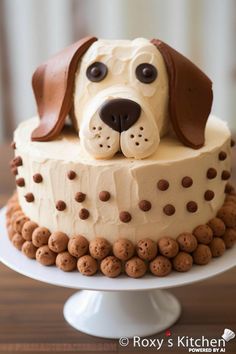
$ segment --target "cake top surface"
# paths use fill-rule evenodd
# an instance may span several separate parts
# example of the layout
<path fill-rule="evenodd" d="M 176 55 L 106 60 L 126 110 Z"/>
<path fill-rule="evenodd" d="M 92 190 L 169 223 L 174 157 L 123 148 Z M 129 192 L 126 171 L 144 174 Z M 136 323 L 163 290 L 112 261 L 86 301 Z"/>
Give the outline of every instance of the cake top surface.
<path fill-rule="evenodd" d="M 14 140 L 16 143 L 16 147 L 35 157 L 36 160 L 45 160 L 50 159 L 75 162 L 85 162 L 92 165 L 101 165 L 122 164 L 124 165 L 135 164 L 135 166 L 149 164 L 153 162 L 157 163 L 158 161 L 162 164 L 164 163 L 168 164 L 175 161 L 200 157 L 210 149 L 218 148 L 219 144 L 223 144 L 230 136 L 230 132 L 228 128 L 227 123 L 212 115 L 211 115 L 207 123 L 205 134 L 205 145 L 199 149 L 195 150 L 185 146 L 179 141 L 173 133 L 170 133 L 161 139 L 159 146 L 155 153 L 147 158 L 142 160 L 136 160 L 132 158 L 126 158 L 120 153 L 116 154 L 112 159 L 108 160 L 104 159 L 100 160 L 94 159 L 92 156 L 82 149 L 80 141 L 77 135 L 72 128 L 65 128 L 61 134 L 55 139 L 44 143 L 31 141 L 30 137 L 31 133 L 38 123 L 38 116 L 21 123 L 15 132 Z"/>

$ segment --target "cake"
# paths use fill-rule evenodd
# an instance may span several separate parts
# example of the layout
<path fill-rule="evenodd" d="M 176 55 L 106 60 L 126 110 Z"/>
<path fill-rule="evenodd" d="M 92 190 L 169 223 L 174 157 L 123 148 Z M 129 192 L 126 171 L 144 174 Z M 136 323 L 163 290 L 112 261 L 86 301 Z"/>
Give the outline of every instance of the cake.
<path fill-rule="evenodd" d="M 78 271 L 82 274 L 90 276 L 99 272 L 109 277 L 116 277 L 123 273 L 135 279 L 149 273 L 155 276 L 166 276 L 172 271 L 186 272 L 190 270 L 193 264 L 205 265 L 214 257 L 218 257 L 234 245 L 236 238 L 236 196 L 234 188 L 229 182 L 231 171 L 231 149 L 233 145 L 230 132 L 225 122 L 210 114 L 213 98 L 211 81 L 201 70 L 185 57 L 162 41 L 139 38 L 134 40 L 105 40 L 88 37 L 75 43 L 41 65 L 34 73 L 32 83 L 38 111 L 38 115 L 21 123 L 15 132 L 13 145 L 15 156 L 10 165 L 16 180 L 17 191 L 9 201 L 7 209 L 7 229 L 12 243 L 28 257 L 48 266 L 53 265 L 64 271 Z"/>

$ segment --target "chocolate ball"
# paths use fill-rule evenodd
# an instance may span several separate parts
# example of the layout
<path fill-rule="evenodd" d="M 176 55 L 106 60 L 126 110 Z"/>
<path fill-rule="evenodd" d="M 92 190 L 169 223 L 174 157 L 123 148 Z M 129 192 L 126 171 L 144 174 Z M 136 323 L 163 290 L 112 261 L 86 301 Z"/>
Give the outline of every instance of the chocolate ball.
<path fill-rule="evenodd" d="M 134 278 L 138 278 L 144 276 L 147 270 L 147 266 L 146 266 L 145 262 L 138 257 L 132 257 L 132 258 L 128 260 L 125 264 L 125 271 L 128 276 Z"/>
<path fill-rule="evenodd" d="M 109 242 L 104 238 L 100 237 L 98 237 L 96 238 L 90 242 L 89 246 L 89 250 L 92 257 L 98 260 L 101 260 L 107 256 L 108 256 L 111 250 L 111 246 Z"/>
<path fill-rule="evenodd" d="M 87 239 L 83 236 L 81 235 L 77 235 L 70 238 L 68 245 L 68 250 L 71 255 L 78 258 L 84 255 L 88 252 L 89 247 L 89 243 Z"/>
<path fill-rule="evenodd" d="M 222 238 L 224 242 L 227 249 L 231 248 L 233 247 L 235 242 L 236 242 L 236 230 L 231 228 L 227 228 L 225 232 L 225 233 Z"/>
<path fill-rule="evenodd" d="M 179 245 L 180 250 L 186 252 L 190 253 L 194 251 L 197 247 L 198 242 L 197 241 L 196 237 L 193 234 L 189 233 L 185 232 L 187 233 L 182 233 L 177 237 L 177 241 Z"/>
<path fill-rule="evenodd" d="M 24 215 L 20 215 L 22 216 L 19 216 L 15 219 L 13 224 L 13 228 L 16 233 L 21 233 L 23 227 L 26 222 L 29 221 L 29 218 Z"/>
<path fill-rule="evenodd" d="M 118 239 L 113 245 L 113 254 L 119 259 L 123 261 L 125 261 L 129 259 L 133 256 L 135 249 L 133 244 L 130 240 L 126 239 Z"/>
<path fill-rule="evenodd" d="M 183 252 L 179 252 L 173 260 L 173 266 L 176 271 L 181 272 L 185 272 L 189 271 L 192 267 L 193 263 L 193 259 L 191 255 L 189 253 Z"/>
<path fill-rule="evenodd" d="M 208 222 L 208 225 L 211 229 L 213 233 L 213 236 L 220 237 L 224 235 L 226 228 L 224 222 L 220 219 L 216 217 L 212 219 Z"/>
<path fill-rule="evenodd" d="M 225 224 L 228 228 L 235 228 L 236 226 L 236 207 L 226 206 L 224 207 L 223 207 L 219 210 L 217 215 Z"/>
<path fill-rule="evenodd" d="M 36 257 L 36 253 L 37 249 L 33 244 L 31 241 L 25 241 L 22 247 L 22 251 L 27 257 L 31 259 L 35 259 Z"/>
<path fill-rule="evenodd" d="M 204 244 L 200 244 L 196 247 L 198 248 L 193 252 L 193 259 L 195 264 L 201 265 L 205 265 L 209 263 L 212 257 L 211 251 L 209 247 L 210 246 L 208 246 Z"/>
<path fill-rule="evenodd" d="M 23 245 L 25 241 L 21 235 L 20 233 L 15 233 L 12 238 L 12 240 L 11 240 L 14 246 L 15 247 L 19 250 L 21 250 Z"/>
<path fill-rule="evenodd" d="M 136 249 L 137 254 L 140 258 L 144 260 L 149 261 L 155 258 L 157 254 L 158 249 L 157 247 L 157 243 L 152 240 L 148 238 L 146 238 L 141 240 L 140 240 L 137 242 Z"/>
<path fill-rule="evenodd" d="M 67 248 L 69 240 L 68 236 L 65 233 L 57 231 L 59 232 L 53 232 L 50 236 L 48 241 L 48 245 L 51 250 L 56 253 L 59 253 L 65 251 Z"/>
<path fill-rule="evenodd" d="M 31 241 L 32 239 L 32 235 L 34 231 L 38 226 L 35 222 L 29 220 L 25 223 L 24 224 L 22 230 L 22 237 L 27 241 Z"/>
<path fill-rule="evenodd" d="M 65 272 L 69 272 L 75 270 L 76 268 L 77 262 L 76 258 L 75 258 L 68 252 L 61 252 L 63 253 L 59 253 L 56 258 L 56 266 L 60 269 Z"/>
<path fill-rule="evenodd" d="M 109 257 L 105 257 L 101 262 L 101 266 L 100 264 L 101 270 L 101 272 L 106 276 L 112 278 L 114 278 L 120 275 L 122 268 L 121 262 L 117 257 L 113 256 L 107 256 Z"/>
<path fill-rule="evenodd" d="M 96 260 L 92 257 L 89 255 L 84 255 L 78 259 L 77 266 L 78 269 L 80 273 L 87 276 L 91 276 L 93 275 L 97 272 L 98 268 L 98 264 Z"/>
<path fill-rule="evenodd" d="M 168 258 L 172 258 L 176 256 L 179 250 L 179 246 L 176 240 L 175 240 L 170 237 L 162 237 L 159 241 L 158 243 L 159 251 L 162 255 L 167 257 Z"/>
<path fill-rule="evenodd" d="M 49 230 L 47 228 L 43 227 L 37 227 L 33 232 L 32 237 L 32 241 L 35 247 L 40 247 L 48 244 L 48 240 L 51 234 Z"/>
<path fill-rule="evenodd" d="M 36 252 L 36 260 L 43 265 L 46 266 L 54 265 L 56 260 L 56 254 L 50 250 L 48 246 L 46 245 L 39 247 L 38 250 Z"/>
<path fill-rule="evenodd" d="M 223 242 L 222 238 L 216 237 L 215 236 L 209 245 L 211 252 L 213 257 L 219 257 L 223 255 L 226 249 L 226 247 L 224 241 Z"/>
<path fill-rule="evenodd" d="M 227 183 L 225 187 L 225 193 L 230 194 L 228 195 L 233 194 L 235 193 L 235 189 L 233 185 L 228 182 Z"/>
<path fill-rule="evenodd" d="M 195 228 L 193 232 L 194 235 L 199 243 L 205 244 L 209 244 L 212 241 L 213 237 L 213 232 L 211 228 L 207 225 L 203 224 L 205 225 L 200 225 Z"/>
<path fill-rule="evenodd" d="M 157 256 L 155 259 L 150 262 L 149 267 L 150 270 L 153 275 L 161 277 L 167 276 L 171 271 L 172 270 L 172 266 L 171 261 L 167 258 L 163 256 Z"/>

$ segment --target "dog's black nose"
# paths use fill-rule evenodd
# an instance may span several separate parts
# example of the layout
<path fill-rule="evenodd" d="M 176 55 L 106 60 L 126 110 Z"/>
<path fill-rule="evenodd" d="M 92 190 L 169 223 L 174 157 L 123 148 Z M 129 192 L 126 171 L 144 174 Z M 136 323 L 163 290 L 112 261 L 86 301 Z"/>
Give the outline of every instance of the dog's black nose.
<path fill-rule="evenodd" d="M 141 112 L 141 108 L 139 104 L 131 100 L 127 99 L 123 99 L 119 98 L 120 99 L 115 99 L 109 100 L 104 103 L 100 109 L 99 114 L 102 121 L 114 130 L 120 132 L 128 130 L 139 118 Z"/>

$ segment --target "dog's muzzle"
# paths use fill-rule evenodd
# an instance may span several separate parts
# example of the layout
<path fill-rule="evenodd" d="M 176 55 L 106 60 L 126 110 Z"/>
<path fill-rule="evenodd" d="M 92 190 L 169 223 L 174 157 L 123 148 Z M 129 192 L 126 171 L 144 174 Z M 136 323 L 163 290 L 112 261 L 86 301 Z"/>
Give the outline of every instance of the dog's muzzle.
<path fill-rule="evenodd" d="M 140 116 L 141 112 L 141 108 L 139 104 L 131 100 L 118 98 L 119 99 L 114 99 L 106 101 L 102 106 L 99 111 L 99 115 L 102 121 L 115 131 L 122 132 L 128 130 L 137 121 Z"/>

